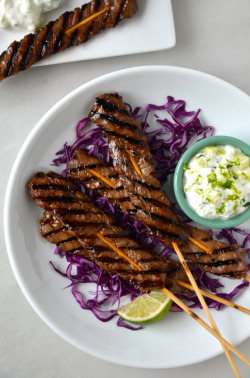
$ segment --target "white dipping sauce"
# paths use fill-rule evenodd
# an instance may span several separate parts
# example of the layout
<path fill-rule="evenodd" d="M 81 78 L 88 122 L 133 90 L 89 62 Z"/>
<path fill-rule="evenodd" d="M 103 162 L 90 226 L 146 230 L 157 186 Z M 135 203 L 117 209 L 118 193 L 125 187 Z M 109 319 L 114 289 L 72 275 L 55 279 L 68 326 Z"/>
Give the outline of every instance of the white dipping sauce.
<path fill-rule="evenodd" d="M 42 15 L 47 12 L 58 7 L 63 0 L 0 0 L 0 27 L 3 28 L 9 27 L 16 28 L 24 28 L 33 31 L 41 26 L 42 20 Z"/>
<path fill-rule="evenodd" d="M 229 145 L 224 146 L 212 146 L 204 148 L 197 153 L 187 164 L 184 164 L 184 189 L 187 201 L 190 207 L 201 217 L 212 219 L 227 219 L 232 217 L 245 211 L 250 204 L 250 159 L 238 149 Z"/>

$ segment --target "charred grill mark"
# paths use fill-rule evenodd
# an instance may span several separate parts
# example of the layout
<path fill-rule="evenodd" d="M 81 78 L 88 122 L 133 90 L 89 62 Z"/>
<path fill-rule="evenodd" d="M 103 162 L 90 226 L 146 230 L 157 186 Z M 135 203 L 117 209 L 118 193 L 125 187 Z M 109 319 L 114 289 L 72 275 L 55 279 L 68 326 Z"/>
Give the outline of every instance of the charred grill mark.
<path fill-rule="evenodd" d="M 122 249 L 129 249 L 135 251 L 142 251 L 142 247 L 138 246 L 139 247 L 128 247 L 130 248 L 126 247 L 119 247 Z"/>
<path fill-rule="evenodd" d="M 110 178 L 117 179 L 119 177 L 117 172 L 115 175 L 115 173 L 113 174 L 109 174 L 105 177 L 110 179 L 112 179 Z M 119 190 L 124 189 L 124 186 L 119 186 L 121 187 L 115 188 L 115 190 Z"/>
<path fill-rule="evenodd" d="M 230 252 L 234 252 L 235 250 L 236 249 L 232 246 L 228 246 L 230 247 L 219 249 L 215 249 L 214 252 L 210 255 L 211 259 L 215 261 L 217 256 L 216 255 L 224 254 L 225 253 Z M 189 258 L 193 255 L 198 258 L 204 258 L 202 257 L 207 256 L 207 253 L 203 252 L 185 252 L 185 255 Z M 214 255 L 214 259 L 213 257 Z"/>
<path fill-rule="evenodd" d="M 77 167 L 72 168 L 68 168 L 67 171 L 67 173 L 72 174 L 76 172 L 84 171 L 86 169 L 91 169 L 95 170 L 97 168 L 105 167 L 105 165 L 101 163 L 99 164 L 92 164 L 84 166 L 81 166 L 81 165 Z M 117 175 L 113 175 L 112 177 L 118 177 L 118 173 Z"/>
<path fill-rule="evenodd" d="M 154 281 L 153 282 L 148 280 L 149 281 L 145 280 L 142 282 L 140 282 L 140 288 L 146 287 L 144 288 L 146 288 L 150 287 L 152 289 L 156 287 L 159 287 L 160 280 Z M 135 285 L 138 285 L 138 282 L 135 280 L 131 279 L 131 283 Z"/>
<path fill-rule="evenodd" d="M 156 258 L 152 256 L 151 258 L 146 258 L 138 260 L 142 263 L 145 263 L 154 262 L 158 260 Z"/>
<path fill-rule="evenodd" d="M 137 211 L 136 209 L 128 209 L 127 211 L 128 215 L 132 216 L 136 215 Z"/>
<path fill-rule="evenodd" d="M 77 37 L 78 33 L 78 29 L 75 29 L 74 32 L 73 32 L 71 37 L 70 40 L 68 47 L 70 47 L 74 46 L 74 43 Z M 80 22 L 79 20 L 78 22 Z"/>
<path fill-rule="evenodd" d="M 130 202 L 130 198 L 128 197 L 122 197 L 124 198 L 119 198 L 119 203 Z"/>
<path fill-rule="evenodd" d="M 68 47 L 74 46 L 74 43 L 78 35 L 78 27 L 73 33 L 70 40 Z M 80 13 L 79 11 L 79 16 L 77 21 L 76 24 L 80 22 L 82 20 L 83 14 L 87 6 L 87 3 L 85 3 L 81 8 Z"/>
<path fill-rule="evenodd" d="M 174 233 L 168 232 L 166 231 L 153 226 L 150 226 L 150 230 L 151 230 L 157 235 L 162 234 L 160 235 L 166 236 L 173 239 L 173 238 L 176 239 L 182 240 L 182 236 Z"/>
<path fill-rule="evenodd" d="M 178 223 L 169 218 L 166 217 L 155 213 L 147 213 L 145 210 L 144 212 L 148 215 L 149 215 L 154 219 L 159 220 L 164 222 L 164 224 L 172 225 L 176 225 L 175 226 L 183 228 L 183 224 Z"/>
<path fill-rule="evenodd" d="M 53 34 L 52 29 L 54 25 L 54 22 L 52 21 L 50 22 L 49 22 L 46 28 L 47 28 L 47 30 L 42 41 L 41 40 L 40 50 L 38 55 L 37 60 L 40 60 L 45 52 L 49 41 Z"/>
<path fill-rule="evenodd" d="M 63 240 L 62 240 L 56 243 L 56 245 L 59 247 L 61 244 L 65 244 L 64 243 L 73 241 L 77 240 L 77 237 L 75 236 L 73 236 L 67 239 Z"/>
<path fill-rule="evenodd" d="M 98 164 L 93 164 L 87 165 L 84 167 L 81 168 L 85 169 L 95 169 L 101 167 L 105 167 L 105 164 L 100 163 Z"/>
<path fill-rule="evenodd" d="M 67 24 L 69 18 L 72 13 L 73 12 L 65 12 L 63 16 L 64 16 L 63 24 L 61 29 L 56 39 L 53 50 L 53 53 L 56 53 L 58 50 L 61 44 L 63 35 L 65 31 Z"/>
<path fill-rule="evenodd" d="M 206 255 L 205 253 L 200 252 L 196 253 L 196 252 L 194 253 L 192 252 L 188 253 L 188 252 L 184 254 L 188 257 L 188 255 L 192 255 L 191 256 L 193 255 L 197 258 L 199 259 Z M 214 257 L 213 259 L 212 257 L 211 261 L 215 261 Z"/>
<path fill-rule="evenodd" d="M 118 14 L 115 22 L 116 25 L 122 18 L 123 12 L 126 4 L 127 2 L 127 0 L 123 0 L 123 2 L 121 2 L 119 12 L 118 10 Z"/>
<path fill-rule="evenodd" d="M 149 275 L 162 273 L 166 273 L 166 269 L 162 269 L 156 268 L 154 269 L 148 270 L 144 270 L 140 273 L 146 274 L 144 275 Z"/>
<path fill-rule="evenodd" d="M 163 190 L 159 187 L 154 186 L 150 184 L 143 182 L 137 179 L 135 179 L 134 182 L 139 185 L 146 188 L 146 189 L 151 190 L 160 191 Z"/>
<path fill-rule="evenodd" d="M 103 187 L 98 190 L 103 193 L 106 192 L 104 193 L 110 192 L 114 192 L 112 191 L 116 190 L 110 187 Z"/>
<path fill-rule="evenodd" d="M 110 93 L 109 96 L 114 97 L 112 98 L 119 99 L 120 97 L 121 96 L 117 93 Z"/>
<path fill-rule="evenodd" d="M 85 12 L 86 9 L 89 4 L 87 3 L 86 3 L 82 5 L 80 14 L 79 19 L 81 20 L 82 17 L 84 12 Z"/>
<path fill-rule="evenodd" d="M 87 42 L 90 37 L 93 27 L 91 23 L 91 26 L 90 24 L 85 35 L 84 41 L 82 42 Z"/>
<path fill-rule="evenodd" d="M 104 246 L 106 247 L 102 246 L 90 246 L 85 248 L 87 249 L 85 250 L 97 253 L 105 252 L 109 251 L 108 248 L 109 247 Z"/>
<path fill-rule="evenodd" d="M 153 269 L 149 271 L 145 270 L 139 271 L 124 269 L 121 268 L 119 269 L 118 270 L 116 266 L 116 269 L 114 273 L 117 272 L 116 274 L 120 275 L 125 274 L 128 278 L 133 277 L 133 279 L 137 278 L 137 276 L 146 275 L 150 275 L 162 273 L 166 273 L 161 271 L 157 269 Z M 148 286 L 148 283 L 150 283 L 150 285 L 155 285 L 155 282 L 154 282 L 147 280 L 146 279 L 146 283 L 145 280 L 142 283 L 142 285 Z M 157 287 L 159 283 L 158 284 L 156 283 Z M 124 259 L 123 262 L 124 264 Z"/>
<path fill-rule="evenodd" d="M 67 231 L 67 228 L 65 227 L 63 227 L 57 230 L 53 230 L 44 234 L 43 232 L 42 236 L 45 238 L 48 238 L 50 236 L 55 235 L 60 232 L 65 231 Z"/>
<path fill-rule="evenodd" d="M 68 227 L 72 229 L 75 228 L 92 227 L 93 227 L 93 230 L 95 226 L 98 230 L 103 223 L 101 221 L 100 223 L 96 222 L 88 222 L 73 220 L 65 220 L 65 219 L 63 220 L 67 227 Z"/>
<path fill-rule="evenodd" d="M 105 114 L 97 112 L 98 113 L 94 113 L 97 115 L 102 119 L 103 119 L 113 124 L 115 124 L 121 128 L 126 129 L 128 129 L 132 131 L 139 131 L 137 127 L 137 126 L 134 125 L 130 123 L 121 121 L 118 118 L 111 114 Z"/>
<path fill-rule="evenodd" d="M 80 167 L 83 169 L 92 169 L 101 168 L 107 166 L 104 164 L 101 163 L 97 164 L 93 164 L 85 165 L 85 167 Z"/>
<path fill-rule="evenodd" d="M 125 189 L 124 186 L 120 186 L 120 187 L 115 188 L 116 193 L 117 192 Z"/>
<path fill-rule="evenodd" d="M 120 264 L 124 263 L 124 260 L 120 259 L 117 259 L 109 257 L 102 257 L 100 258 L 99 256 L 98 261 L 102 262 L 100 263 L 109 264 Z M 122 271 L 123 270 L 119 270 L 120 274 Z"/>
<path fill-rule="evenodd" d="M 155 199 L 144 196 L 142 196 L 143 200 L 148 203 L 152 203 L 151 204 L 161 208 L 167 208 L 172 211 L 172 208 L 171 207 L 166 205 Z"/>
<path fill-rule="evenodd" d="M 29 60 L 32 50 L 33 43 L 35 38 L 35 36 L 34 34 L 30 34 L 28 41 L 26 43 L 27 45 L 26 50 L 22 58 L 22 63 L 21 61 L 20 69 L 21 71 L 25 70 L 28 64 Z"/>
<path fill-rule="evenodd" d="M 111 131 L 110 130 L 103 127 L 102 126 L 102 130 L 109 135 L 114 136 L 118 138 L 123 139 L 127 141 L 131 144 L 144 148 L 146 147 L 143 141 L 134 139 L 118 133 Z"/>
<path fill-rule="evenodd" d="M 126 234 L 124 233 L 120 234 L 106 234 L 104 235 L 106 239 L 107 238 L 114 239 L 118 239 L 126 237 Z"/>
<path fill-rule="evenodd" d="M 125 115 L 131 117 L 131 115 L 129 111 L 124 109 L 122 109 L 117 106 L 113 104 L 108 101 L 105 100 L 98 97 L 96 99 L 96 103 L 104 109 L 104 111 L 109 112 L 117 112 Z"/>
<path fill-rule="evenodd" d="M 217 267 L 233 265 L 238 264 L 238 259 L 230 259 L 232 260 L 220 261 L 216 261 L 210 264 L 199 262 L 199 266 L 200 265 L 211 268 L 211 267 L 215 267 L 215 268 Z"/>
<path fill-rule="evenodd" d="M 101 30 L 105 30 L 106 28 L 106 24 L 107 26 L 111 13 L 111 9 L 109 8 L 105 15 L 101 25 Z"/>
<path fill-rule="evenodd" d="M 90 214 L 90 210 L 76 209 L 78 210 L 71 209 L 69 210 L 68 208 L 65 208 L 61 209 L 56 209 L 54 210 L 54 214 L 61 215 L 61 216 L 66 214 L 75 215 L 88 215 Z M 102 212 L 95 211 L 94 214 L 97 215 L 102 215 Z"/>
<path fill-rule="evenodd" d="M 224 248 L 220 248 L 216 249 L 213 251 L 213 255 L 220 254 L 232 251 L 236 250 L 235 249 L 232 245 L 229 246 Z"/>
<path fill-rule="evenodd" d="M 95 177 L 87 177 L 83 179 L 81 179 L 81 183 L 83 183 L 84 184 L 89 182 L 90 184 L 91 182 L 94 183 L 100 181 Z"/>
<path fill-rule="evenodd" d="M 67 192 L 69 190 L 69 186 L 65 185 L 57 184 L 34 184 L 30 187 L 34 190 L 40 190 L 38 189 L 45 190 L 57 190 Z M 75 188 L 71 187 L 70 186 L 70 190 L 75 192 L 76 190 Z"/>
<path fill-rule="evenodd" d="M 175 268 L 169 269 L 167 271 L 168 275 L 169 275 L 173 274 L 177 272 L 182 268 L 180 266 L 176 266 Z"/>
<path fill-rule="evenodd" d="M 96 0 L 95 5 L 95 12 L 99 11 L 99 8 L 101 4 L 101 0 Z"/>
<path fill-rule="evenodd" d="M 21 43 L 15 42 L 15 44 L 12 48 L 12 52 L 11 57 L 7 66 L 3 74 L 5 76 L 3 77 L 7 77 L 10 76 L 14 67 L 15 60 L 17 56 L 17 53 Z"/>
<path fill-rule="evenodd" d="M 47 202 L 51 203 L 55 202 L 68 203 L 74 203 L 78 202 L 78 199 L 74 197 L 66 196 L 59 196 L 61 197 L 53 196 L 45 196 L 47 197 L 42 196 L 38 197 L 35 199 L 41 201 L 45 203 Z"/>
<path fill-rule="evenodd" d="M 91 234 L 93 235 L 87 235 L 87 237 L 88 241 L 95 240 L 96 240 L 97 237 L 96 234 Z M 78 237 L 79 239 L 84 238 L 86 238 L 85 234 L 79 234 Z M 95 248 L 93 247 L 88 247 L 89 250 L 93 250 Z M 87 246 L 83 247 L 86 249 L 85 247 Z"/>
<path fill-rule="evenodd" d="M 43 226 L 51 222 L 51 219 L 45 219 L 44 221 L 43 217 L 40 221 L 40 225 Z"/>

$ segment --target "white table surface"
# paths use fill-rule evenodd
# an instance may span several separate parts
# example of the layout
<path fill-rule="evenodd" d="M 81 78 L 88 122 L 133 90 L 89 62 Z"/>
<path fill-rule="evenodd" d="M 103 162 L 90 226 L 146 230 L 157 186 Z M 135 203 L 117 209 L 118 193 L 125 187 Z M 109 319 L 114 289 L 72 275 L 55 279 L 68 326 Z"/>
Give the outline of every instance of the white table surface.
<path fill-rule="evenodd" d="M 250 95 L 250 0 L 173 0 L 173 4 L 177 41 L 176 48 L 159 52 L 66 64 L 32 69 L 5 81 L 0 84 L 0 141 L 1 161 L 0 210 L 3 215 L 4 196 L 9 174 L 17 154 L 26 137 L 37 122 L 47 111 L 53 105 L 65 95 L 80 85 L 103 74 L 128 67 L 150 64 L 161 64 L 188 67 L 215 75 L 235 85 Z M 0 277 L 0 378 L 72 377 L 143 378 L 154 376 L 154 378 L 169 377 L 183 378 L 188 377 L 230 377 L 234 376 L 224 355 L 215 358 L 202 363 L 182 368 L 155 370 L 128 368 L 115 365 L 99 360 L 76 349 L 57 336 L 35 313 L 23 295 L 16 282 L 9 263 L 4 242 L 3 221 L 1 216 L 0 223 L 0 252 L 1 256 Z M 250 369 L 235 357 L 237 365 L 242 377 L 250 377 Z M 238 346 L 239 351 L 250 357 L 250 339 Z"/>

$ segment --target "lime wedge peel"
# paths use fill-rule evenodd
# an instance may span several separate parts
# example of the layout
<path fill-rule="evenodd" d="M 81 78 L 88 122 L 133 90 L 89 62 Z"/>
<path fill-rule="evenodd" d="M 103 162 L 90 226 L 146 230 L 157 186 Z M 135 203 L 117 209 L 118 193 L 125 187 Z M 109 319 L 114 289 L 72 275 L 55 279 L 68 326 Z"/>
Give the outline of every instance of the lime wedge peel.
<path fill-rule="evenodd" d="M 142 325 L 151 324 L 156 322 L 163 318 L 170 309 L 173 302 L 165 293 L 160 290 L 155 290 L 148 294 L 144 294 L 133 301 L 121 307 L 117 310 L 117 314 L 122 318 L 127 321 L 134 324 Z"/>

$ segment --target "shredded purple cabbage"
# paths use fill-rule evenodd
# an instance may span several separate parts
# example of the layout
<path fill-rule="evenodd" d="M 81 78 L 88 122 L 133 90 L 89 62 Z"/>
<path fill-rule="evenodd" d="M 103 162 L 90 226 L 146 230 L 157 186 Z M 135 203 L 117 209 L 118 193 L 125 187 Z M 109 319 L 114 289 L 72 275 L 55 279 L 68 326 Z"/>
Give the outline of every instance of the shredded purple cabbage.
<path fill-rule="evenodd" d="M 126 104 L 133 116 L 140 121 L 153 157 L 155 161 L 156 174 L 162 185 L 166 182 L 169 175 L 173 173 L 180 157 L 192 143 L 212 135 L 214 130 L 213 126 L 203 126 L 199 118 L 201 110 L 193 111 L 187 111 L 185 101 L 177 100 L 168 95 L 166 104 L 159 105 L 150 104 L 144 109 L 137 107 L 133 110 L 130 104 Z M 111 276 L 93 262 L 82 256 L 71 255 L 63 252 L 56 248 L 55 254 L 67 259 L 68 264 L 66 272 L 62 272 L 51 263 L 56 272 L 72 281 L 67 287 L 71 287 L 72 293 L 81 308 L 90 310 L 98 319 L 104 322 L 108 321 L 117 315 L 116 310 L 120 304 L 120 300 L 123 296 L 130 295 L 132 300 L 141 294 L 139 290 L 117 276 Z M 112 165 L 112 160 L 109 153 L 107 140 L 103 134 L 101 129 L 92 125 L 88 117 L 81 120 L 76 126 L 76 139 L 72 145 L 65 143 L 62 149 L 57 152 L 52 165 L 61 166 L 64 172 L 65 166 L 70 160 L 74 152 L 78 149 L 85 151 L 106 163 Z M 103 197 L 80 185 L 80 189 L 89 194 L 91 200 L 95 203 L 129 233 L 141 244 L 146 248 L 167 257 L 174 257 L 172 250 L 162 246 L 156 238 L 149 238 L 145 227 L 138 221 L 125 214 L 117 207 L 113 208 Z M 239 285 L 230 293 L 224 294 L 218 292 L 223 286 L 218 279 L 195 268 L 199 286 L 204 288 L 230 301 L 249 284 L 246 280 Z M 247 256 L 250 262 L 250 233 L 244 230 L 235 228 L 221 231 L 217 234 L 218 239 L 224 239 L 231 243 L 239 242 L 239 235 L 243 239 L 240 246 L 246 248 Z M 88 299 L 77 289 L 79 285 L 86 283 L 96 283 L 96 291 L 88 292 L 86 296 L 92 295 L 92 299 Z M 201 307 L 198 299 L 195 295 L 188 298 L 190 308 Z M 143 328 L 133 326 L 118 318 L 117 325 L 133 330 L 137 330 Z M 207 306 L 220 310 L 223 305 L 206 297 Z M 190 220 L 177 206 L 176 210 L 184 222 L 188 223 Z M 174 311 L 182 311 L 175 303 L 170 310 Z M 179 297 L 187 300 L 187 297 L 179 296 Z M 163 111 L 163 117 L 159 116 Z M 210 230 L 211 234 L 215 231 Z"/>
<path fill-rule="evenodd" d="M 108 273 L 93 262 L 81 255 L 73 255 L 65 252 L 65 255 L 68 265 L 65 273 L 56 268 L 51 261 L 51 264 L 55 271 L 64 277 L 68 278 L 71 282 L 67 287 L 71 287 L 72 293 L 81 308 L 89 310 L 101 321 L 106 322 L 110 320 L 117 315 L 116 310 L 112 308 L 116 304 L 118 309 L 120 305 L 120 300 L 122 296 L 131 295 L 132 300 L 141 294 L 139 290 L 125 281 L 117 275 L 111 276 Z M 77 286 L 84 283 L 96 283 L 96 289 L 92 292 L 88 292 L 94 297 L 91 299 L 85 299 L 83 294 L 77 290 Z M 57 254 L 62 253 L 57 248 L 55 252 Z M 108 311 L 103 309 L 104 306 L 108 307 Z M 138 329 L 138 327 L 130 327 L 130 329 Z M 124 326 L 120 321 L 119 326 Z"/>
<path fill-rule="evenodd" d="M 167 96 L 167 103 L 161 106 L 150 104 L 146 107 L 146 115 L 144 121 L 142 122 L 142 126 L 145 133 L 150 150 L 155 161 L 156 174 L 162 185 L 165 183 L 169 174 L 173 173 L 178 162 L 182 154 L 185 152 L 189 145 L 195 141 L 203 139 L 212 135 L 214 130 L 212 126 L 203 127 L 199 119 L 200 109 L 196 111 L 186 111 L 185 106 L 185 101 L 181 100 L 175 100 L 172 96 Z M 156 122 L 162 126 L 153 131 L 150 130 L 149 119 L 150 115 L 153 111 Z M 156 111 L 165 111 L 166 114 L 163 119 L 158 117 L 160 116 L 154 113 Z"/>

